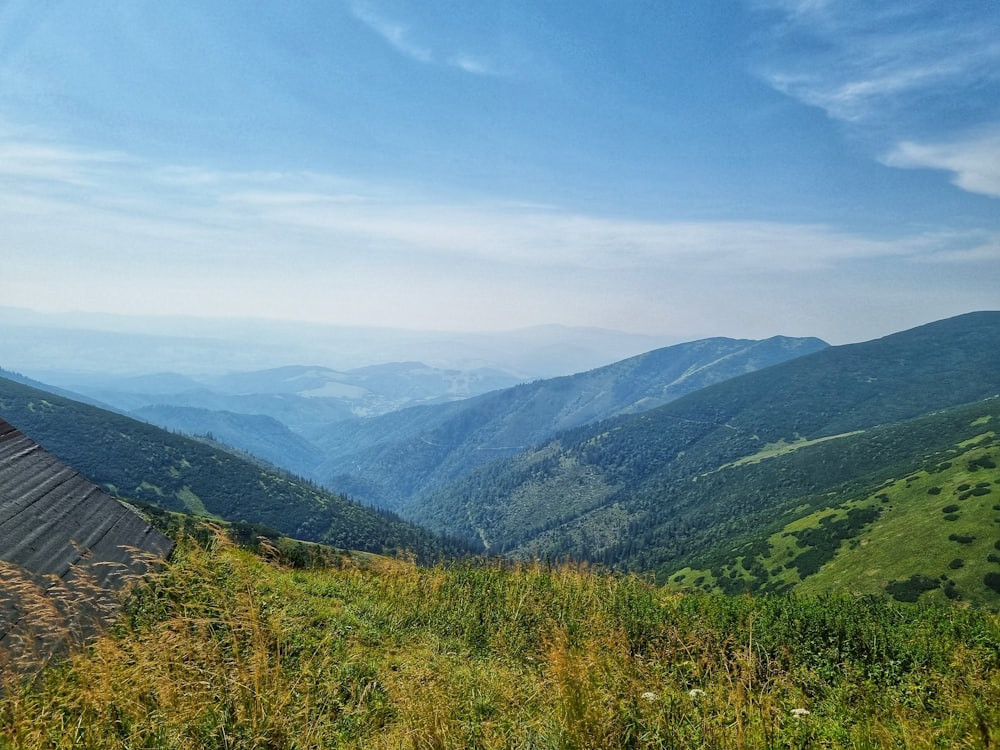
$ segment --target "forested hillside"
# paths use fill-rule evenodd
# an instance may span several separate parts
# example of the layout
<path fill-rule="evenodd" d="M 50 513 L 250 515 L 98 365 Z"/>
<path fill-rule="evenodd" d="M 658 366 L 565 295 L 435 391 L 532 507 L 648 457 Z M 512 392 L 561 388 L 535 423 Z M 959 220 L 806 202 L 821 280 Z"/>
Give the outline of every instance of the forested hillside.
<path fill-rule="evenodd" d="M 718 552 L 769 528 L 788 510 L 804 514 L 853 487 L 859 491 L 922 466 L 925 455 L 948 449 L 983 432 L 976 420 L 997 418 L 1000 401 L 989 398 L 1000 392 L 1000 313 L 978 313 L 944 321 L 863 344 L 835 347 L 713 386 L 655 410 L 565 432 L 537 449 L 483 468 L 445 490 L 424 496 L 411 515 L 435 528 L 483 540 L 492 551 L 528 555 L 570 555 L 640 570 L 657 569 L 666 573 L 682 564 L 716 561 Z"/>
<path fill-rule="evenodd" d="M 646 411 L 712 384 L 823 349 L 828 345 L 816 338 L 789 338 L 780 336 L 761 341 L 718 338 L 700 340 L 656 350 L 583 373 L 524 384 L 455 403 L 430 407 L 415 407 L 375 418 L 334 424 L 314 440 L 327 457 L 313 476 L 325 485 L 341 489 L 372 503 L 404 511 L 409 502 L 420 494 L 462 476 L 492 460 L 517 454 L 559 432 L 620 414 Z"/>
<path fill-rule="evenodd" d="M 408 550 L 427 560 L 445 553 L 456 553 L 462 550 L 391 515 L 374 511 L 281 471 L 260 465 L 220 447 L 176 435 L 135 420 L 0 378 L 0 415 L 85 476 L 114 495 L 169 509 L 261 524 L 297 538 L 322 542 L 336 547 L 381 552 Z"/>

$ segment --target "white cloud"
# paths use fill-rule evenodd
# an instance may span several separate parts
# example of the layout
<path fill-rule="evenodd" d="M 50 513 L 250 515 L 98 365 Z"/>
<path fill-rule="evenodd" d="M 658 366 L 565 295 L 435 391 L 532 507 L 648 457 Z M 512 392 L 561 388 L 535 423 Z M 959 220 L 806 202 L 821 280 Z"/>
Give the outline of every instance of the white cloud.
<path fill-rule="evenodd" d="M 501 71 L 491 62 L 487 60 L 466 54 L 459 54 L 449 59 L 449 64 L 464 71 L 475 75 L 492 76 L 497 76 L 501 75 Z"/>
<path fill-rule="evenodd" d="M 434 46 L 416 41 L 416 34 L 411 27 L 404 23 L 391 18 L 376 8 L 370 0 L 356 0 L 350 6 L 353 15 L 382 38 L 399 53 L 420 63 L 444 65 L 473 75 L 494 77 L 504 75 L 504 71 L 488 57 L 463 51 L 449 53 L 440 49 L 449 46 L 445 40 Z"/>
<path fill-rule="evenodd" d="M 400 53 L 415 60 L 426 63 L 433 62 L 433 55 L 430 49 L 413 41 L 410 30 L 406 25 L 390 19 L 378 12 L 370 3 L 358 1 L 351 4 L 352 14 L 375 32 Z"/>
<path fill-rule="evenodd" d="M 123 156 L 109 152 L 84 151 L 46 143 L 9 139 L 3 139 L 0 135 L 0 179 L 19 179 L 38 180 L 77 186 L 92 185 L 97 177 L 94 173 L 101 167 L 122 165 L 126 160 Z"/>
<path fill-rule="evenodd" d="M 334 248 L 342 255 L 365 256 L 376 266 L 383 252 L 387 257 L 476 263 L 523 268 L 582 268 L 594 270 L 694 270 L 725 274 L 788 274 L 817 272 L 860 261 L 886 258 L 923 259 L 938 253 L 976 255 L 984 245 L 983 234 L 931 233 L 891 238 L 873 238 L 823 225 L 756 221 L 648 221 L 575 213 L 533 204 L 437 201 L 385 186 L 316 173 L 232 172 L 185 166 L 157 167 L 118 155 L 0 139 L 0 218 L 7 234 L 15 226 L 38 236 L 62 236 L 68 248 L 85 241 L 88 247 L 138 245 L 147 256 L 178 253 L 188 246 L 207 256 L 231 257 L 233 252 L 297 255 L 307 262 Z M 885 159 L 894 166 L 950 169 L 964 188 L 1000 196 L 1000 132 L 946 145 L 904 144 Z M 62 216 L 62 225 L 46 226 L 45 214 Z"/>
<path fill-rule="evenodd" d="M 913 114 L 914 99 L 930 91 L 944 91 L 953 96 L 972 83 L 1000 81 L 1000 25 L 988 15 L 969 13 L 959 4 L 914 1 L 881 3 L 829 0 L 825 2 L 781 2 L 776 5 L 786 13 L 786 24 L 775 31 L 775 45 L 764 76 L 776 89 L 807 104 L 822 108 L 832 118 L 857 123 L 884 118 L 888 112 Z"/>
<path fill-rule="evenodd" d="M 962 139 L 936 143 L 921 143 L 905 140 L 883 158 L 883 162 L 890 166 L 904 168 L 923 168 L 949 171 L 952 175 L 952 182 L 964 190 L 1000 199 L 1000 126 L 991 130 L 980 132 Z"/>

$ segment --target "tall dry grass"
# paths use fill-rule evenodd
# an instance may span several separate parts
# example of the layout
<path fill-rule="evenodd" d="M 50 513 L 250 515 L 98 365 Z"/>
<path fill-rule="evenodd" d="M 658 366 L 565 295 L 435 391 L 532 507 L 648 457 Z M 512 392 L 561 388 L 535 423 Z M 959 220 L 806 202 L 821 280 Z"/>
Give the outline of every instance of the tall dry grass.
<path fill-rule="evenodd" d="M 441 566 L 425 570 L 405 562 L 369 557 L 345 559 L 336 570 L 291 570 L 223 543 L 209 550 L 182 542 L 172 563 L 133 592 L 115 629 L 28 683 L 11 682 L 0 704 L 0 746 L 22 748 L 596 748 L 988 747 L 1000 727 L 997 619 L 983 613 L 933 612 L 833 599 L 823 602 L 674 596 L 634 578 L 599 575 L 574 566 Z"/>

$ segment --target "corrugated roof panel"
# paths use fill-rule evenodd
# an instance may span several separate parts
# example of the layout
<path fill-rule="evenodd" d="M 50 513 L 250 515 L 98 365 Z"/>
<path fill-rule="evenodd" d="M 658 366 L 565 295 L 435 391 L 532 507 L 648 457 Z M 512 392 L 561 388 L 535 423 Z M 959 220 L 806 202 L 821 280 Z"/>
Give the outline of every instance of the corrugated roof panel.
<path fill-rule="evenodd" d="M 172 541 L 154 529 L 144 519 L 93 484 L 4 420 L 0 420 L 0 664 L 13 658 L 49 653 L 61 642 L 43 634 L 61 631 L 64 636 L 90 631 L 114 608 L 115 592 L 128 576 L 146 572 L 149 559 L 164 559 L 172 549 Z"/>

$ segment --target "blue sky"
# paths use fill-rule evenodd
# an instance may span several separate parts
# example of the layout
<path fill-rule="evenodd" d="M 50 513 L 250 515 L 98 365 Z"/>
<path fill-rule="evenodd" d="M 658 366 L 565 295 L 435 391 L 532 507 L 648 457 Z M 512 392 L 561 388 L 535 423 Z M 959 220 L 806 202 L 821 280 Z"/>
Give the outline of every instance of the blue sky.
<path fill-rule="evenodd" d="M 818 0 L 647 1 L 641 0 L 343 1 L 168 3 L 134 0 L 85 3 L 10 0 L 0 4 L 0 303 L 40 310 L 280 319 L 441 330 L 501 330 L 548 323 L 595 326 L 675 337 L 817 335 L 835 343 L 866 339 L 965 311 L 1000 308 L 1000 6 L 993 0 L 961 2 Z"/>

